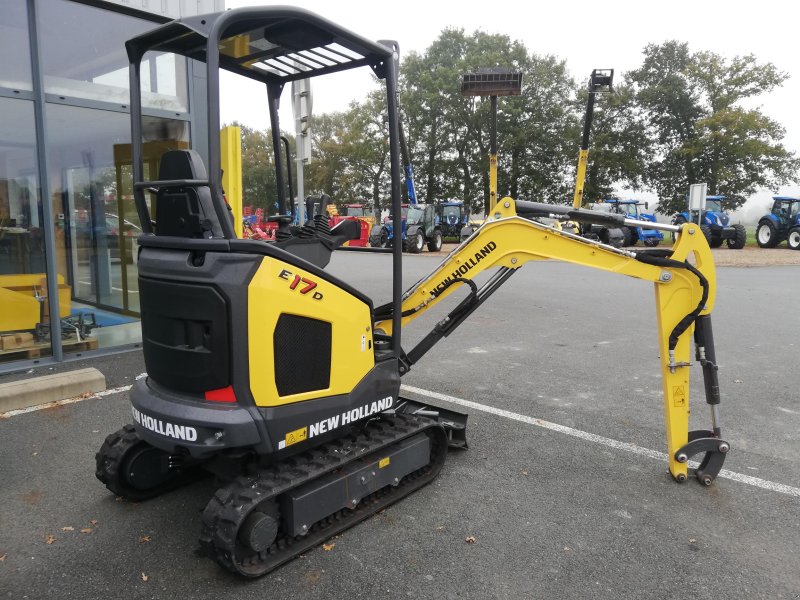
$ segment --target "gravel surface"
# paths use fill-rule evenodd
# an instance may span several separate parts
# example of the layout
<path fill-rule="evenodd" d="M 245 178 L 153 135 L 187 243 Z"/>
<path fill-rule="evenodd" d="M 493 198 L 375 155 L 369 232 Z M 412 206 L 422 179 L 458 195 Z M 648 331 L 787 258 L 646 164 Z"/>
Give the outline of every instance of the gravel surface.
<path fill-rule="evenodd" d="M 749 246 L 739 250 L 732 250 L 727 248 L 711 249 L 717 267 L 733 266 L 744 267 L 754 267 L 780 265 L 800 265 L 800 252 L 786 248 L 777 248 L 769 249 Z"/>

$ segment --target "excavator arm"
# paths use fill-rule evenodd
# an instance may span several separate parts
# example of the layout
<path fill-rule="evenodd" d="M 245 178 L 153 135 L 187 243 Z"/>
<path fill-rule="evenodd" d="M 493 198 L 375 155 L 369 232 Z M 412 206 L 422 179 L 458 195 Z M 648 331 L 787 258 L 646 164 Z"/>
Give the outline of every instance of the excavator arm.
<path fill-rule="evenodd" d="M 716 282 L 713 259 L 707 242 L 697 226 L 690 223 L 679 226 L 648 223 L 644 226 L 680 231 L 677 242 L 671 250 L 628 251 L 614 248 L 555 228 L 532 219 L 566 215 L 577 221 L 596 222 L 600 219 L 619 221 L 617 225 L 642 223 L 622 216 L 521 201 L 516 202 L 508 197 L 500 201 L 481 227 L 441 262 L 431 274 L 417 282 L 403 295 L 401 324 L 406 325 L 464 285 L 470 292 L 434 329 L 403 357 L 402 373 L 407 372 L 438 340 L 448 335 L 525 263 L 535 260 L 555 259 L 654 282 L 670 474 L 678 481 L 686 480 L 688 459 L 695 454 L 706 453 L 695 475 L 704 484 L 709 486 L 721 469 L 729 445 L 720 439 L 719 416 L 720 397 L 710 317 L 715 298 Z M 712 425 L 709 430 L 689 431 L 690 354 L 692 337 L 695 343 L 695 357 L 702 367 L 707 401 L 711 408 Z M 392 334 L 391 305 L 375 309 L 375 336 Z M 479 287 L 474 279 L 488 269 L 494 273 Z"/>

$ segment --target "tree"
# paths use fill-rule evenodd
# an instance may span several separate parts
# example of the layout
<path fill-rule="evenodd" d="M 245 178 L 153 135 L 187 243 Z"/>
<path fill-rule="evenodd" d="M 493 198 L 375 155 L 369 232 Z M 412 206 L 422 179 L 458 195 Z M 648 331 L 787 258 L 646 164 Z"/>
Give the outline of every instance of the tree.
<path fill-rule="evenodd" d="M 353 102 L 346 112 L 328 114 L 315 117 L 312 129 L 313 159 L 309 167 L 309 188 L 316 193 L 327 193 L 339 206 L 368 199 L 378 209 L 384 204 L 383 199 L 389 195 L 388 147 L 388 131 L 384 123 L 385 91 L 379 89 L 371 92 L 363 103 Z"/>
<path fill-rule="evenodd" d="M 498 103 L 498 143 L 499 147 L 498 194 L 547 201 L 562 201 L 570 185 L 565 170 L 572 147 L 567 141 L 567 132 L 574 127 L 575 116 L 568 104 L 574 85 L 566 72 L 565 64 L 551 56 L 541 57 L 529 54 L 523 44 L 506 36 L 476 32 L 468 36 L 461 29 L 445 29 L 424 54 L 411 53 L 404 59 L 401 70 L 400 104 L 407 117 L 409 146 L 424 198 L 429 201 L 459 197 L 476 209 L 484 207 L 489 197 L 489 98 L 464 98 L 460 91 L 462 75 L 484 67 L 501 66 L 523 74 L 522 96 L 502 98 Z"/>
<path fill-rule="evenodd" d="M 346 133 L 343 139 L 343 150 L 348 157 L 344 175 L 342 195 L 343 201 L 351 202 L 369 198 L 376 211 L 381 209 L 385 203 L 384 199 L 390 196 L 389 150 L 388 129 L 384 121 L 386 101 L 385 90 L 379 89 L 370 93 L 364 103 L 353 103 L 346 115 Z"/>
<path fill-rule="evenodd" d="M 347 125 L 344 111 L 312 116 L 311 132 L 312 158 L 305 172 L 307 192 L 316 194 L 327 193 L 333 198 L 341 197 L 341 177 L 345 170 L 346 156 L 343 151 L 342 142 L 346 134 Z"/>
<path fill-rule="evenodd" d="M 584 196 L 587 203 L 613 196 L 615 187 L 622 186 L 638 190 L 643 187 L 648 164 L 654 146 L 648 135 L 647 124 L 643 111 L 639 107 L 632 87 L 623 82 L 614 86 L 613 93 L 600 95 L 595 106 L 588 166 L 586 175 Z M 587 91 L 579 97 L 585 105 Z"/>
<path fill-rule="evenodd" d="M 795 179 L 800 163 L 781 143 L 785 129 L 756 109 L 746 109 L 740 102 L 767 93 L 784 82 L 787 76 L 770 63 L 760 64 L 750 55 L 729 60 L 710 52 L 691 53 L 685 43 L 671 41 L 658 45 L 647 45 L 642 66 L 628 74 L 640 106 L 645 111 L 654 145 L 654 157 L 643 179 L 660 197 L 658 212 L 669 214 L 685 208 L 685 195 L 691 183 L 708 183 L 709 193 L 725 195 L 729 200 L 731 209 L 735 209 L 760 187 L 774 188 Z"/>
<path fill-rule="evenodd" d="M 266 209 L 268 214 L 277 214 L 277 187 L 271 131 L 260 131 L 244 125 L 233 123 L 241 128 L 242 138 L 242 199 L 243 205 Z"/>

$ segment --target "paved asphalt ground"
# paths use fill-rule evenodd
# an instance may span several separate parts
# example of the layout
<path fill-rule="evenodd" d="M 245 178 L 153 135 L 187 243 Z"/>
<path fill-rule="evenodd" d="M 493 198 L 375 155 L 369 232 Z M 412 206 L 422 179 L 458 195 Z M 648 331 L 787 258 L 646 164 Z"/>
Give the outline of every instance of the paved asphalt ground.
<path fill-rule="evenodd" d="M 800 598 L 800 371 L 798 367 L 800 266 L 718 269 L 719 294 L 714 320 L 722 394 L 722 432 L 733 448 L 725 465 L 734 478 L 720 478 L 708 489 L 692 479 L 680 486 L 667 475 L 665 460 L 617 448 L 605 438 L 665 453 L 652 284 L 550 261 L 526 266 L 455 333 L 435 347 L 404 380 L 407 385 L 542 420 L 531 423 L 470 409 L 469 451 L 452 453 L 436 482 L 336 538 L 329 550 L 317 548 L 261 580 L 243 581 L 224 573 L 198 551 L 199 515 L 214 489 L 209 480 L 142 504 L 118 501 L 94 478 L 94 454 L 107 434 L 130 420 L 126 392 L 0 419 L 0 598 L 60 599 L 231 598 L 244 599 L 489 598 Z M 329 269 L 383 302 L 388 297 L 389 256 L 337 255 Z M 91 361 L 107 375 L 109 388 L 124 386 L 145 369 L 139 351 Z M 699 376 L 693 384 L 693 428 L 709 426 Z M 432 269 L 438 258 L 422 256 L 406 258 L 408 283 Z M 406 334 L 406 347 L 423 335 L 436 319 L 426 315 Z M 545 422 L 570 427 L 572 435 L 539 426 Z"/>

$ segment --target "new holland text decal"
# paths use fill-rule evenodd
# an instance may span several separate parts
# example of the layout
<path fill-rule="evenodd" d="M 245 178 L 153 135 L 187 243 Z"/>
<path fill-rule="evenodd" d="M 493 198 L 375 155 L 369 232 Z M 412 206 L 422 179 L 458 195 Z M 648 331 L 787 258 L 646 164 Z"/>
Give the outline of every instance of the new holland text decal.
<path fill-rule="evenodd" d="M 154 418 L 141 412 L 132 406 L 132 413 L 134 421 L 146 429 L 177 440 L 196 441 L 198 436 L 197 431 L 194 427 L 166 422 Z"/>
<path fill-rule="evenodd" d="M 392 395 L 384 398 L 345 412 L 330 417 L 287 433 L 284 439 L 278 442 L 278 450 L 283 449 L 291 445 L 317 436 L 333 430 L 341 426 L 349 424 L 391 408 L 394 400 Z"/>
<path fill-rule="evenodd" d="M 469 258 L 455 270 L 434 287 L 432 294 L 436 297 L 443 292 L 451 281 L 457 278 L 463 277 L 482 260 L 496 249 L 496 242 L 490 241 L 484 247 L 474 254 L 474 258 Z"/>

